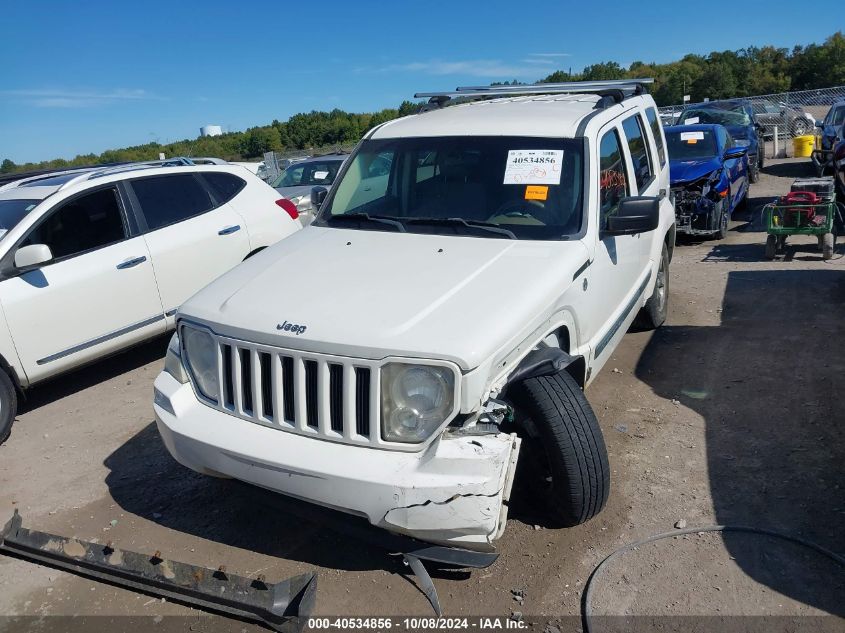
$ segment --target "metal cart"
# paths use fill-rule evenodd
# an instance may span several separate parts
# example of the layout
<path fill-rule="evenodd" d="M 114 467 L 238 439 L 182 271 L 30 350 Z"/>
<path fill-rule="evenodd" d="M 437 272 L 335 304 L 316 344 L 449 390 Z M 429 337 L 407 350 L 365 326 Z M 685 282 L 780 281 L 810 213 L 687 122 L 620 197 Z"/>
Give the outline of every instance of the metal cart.
<path fill-rule="evenodd" d="M 837 207 L 832 179 L 799 179 L 794 182 L 791 192 L 764 206 L 763 212 L 766 224 L 767 236 L 765 251 L 765 259 L 772 259 L 783 250 L 788 237 L 794 235 L 816 235 L 823 260 L 829 260 L 833 255 L 835 242 L 834 219 L 837 214 Z"/>

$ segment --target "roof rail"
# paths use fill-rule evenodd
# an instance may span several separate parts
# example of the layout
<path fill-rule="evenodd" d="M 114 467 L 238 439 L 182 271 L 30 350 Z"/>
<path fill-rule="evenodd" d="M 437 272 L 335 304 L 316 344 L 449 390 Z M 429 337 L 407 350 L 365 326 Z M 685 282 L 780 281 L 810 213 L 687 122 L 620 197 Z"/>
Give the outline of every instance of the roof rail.
<path fill-rule="evenodd" d="M 131 162 L 111 165 L 104 168 L 84 171 L 77 177 L 70 180 L 62 185 L 59 190 L 65 189 L 80 182 L 92 180 L 111 175 L 125 172 L 148 169 L 159 167 L 186 166 L 193 166 L 194 164 L 190 159 L 183 157 L 174 157 L 169 159 L 159 160 Z"/>
<path fill-rule="evenodd" d="M 113 167 L 107 169 L 99 170 L 89 174 L 85 180 L 92 180 L 114 174 L 137 170 L 149 169 L 159 167 L 190 166 L 194 166 L 196 163 L 185 157 L 174 157 L 167 159 L 161 160 L 137 162 Z"/>
<path fill-rule="evenodd" d="M 610 99 L 601 99 L 600 108 L 620 102 L 626 98 L 647 93 L 646 85 L 654 82 L 653 78 L 634 79 L 597 81 L 549 83 L 515 85 L 463 86 L 451 91 L 416 93 L 413 98 L 428 98 L 430 106 L 437 107 L 454 98 L 467 98 L 559 94 L 596 94 Z"/>

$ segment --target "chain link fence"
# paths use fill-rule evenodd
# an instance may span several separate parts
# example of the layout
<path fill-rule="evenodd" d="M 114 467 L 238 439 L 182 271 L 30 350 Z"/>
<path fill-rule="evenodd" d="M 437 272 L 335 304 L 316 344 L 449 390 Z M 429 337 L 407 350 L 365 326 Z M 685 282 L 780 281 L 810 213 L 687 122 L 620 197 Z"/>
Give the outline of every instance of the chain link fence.
<path fill-rule="evenodd" d="M 292 164 L 306 159 L 311 157 L 336 153 L 350 153 L 354 147 L 354 144 L 342 144 L 299 150 L 293 150 L 282 152 L 266 152 L 263 156 L 263 168 L 259 168 L 259 177 L 269 183 L 276 180 L 283 170 Z"/>
<path fill-rule="evenodd" d="M 791 156 L 793 151 L 791 139 L 797 136 L 814 135 L 816 130 L 815 123 L 824 119 L 831 105 L 839 101 L 845 100 L 845 85 L 829 88 L 779 93 L 746 97 L 750 101 L 757 120 L 764 128 L 763 135 L 766 141 L 767 156 Z M 684 108 L 700 104 L 695 102 L 685 104 L 660 107 L 659 112 L 664 125 L 671 125 L 677 122 Z"/>

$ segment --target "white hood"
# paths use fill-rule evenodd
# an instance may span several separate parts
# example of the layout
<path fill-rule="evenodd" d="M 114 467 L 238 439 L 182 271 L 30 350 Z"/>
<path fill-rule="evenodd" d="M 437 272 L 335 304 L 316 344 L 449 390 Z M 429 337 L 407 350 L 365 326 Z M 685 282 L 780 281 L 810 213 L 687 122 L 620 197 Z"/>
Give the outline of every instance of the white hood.
<path fill-rule="evenodd" d="M 422 357 L 454 361 L 466 371 L 477 366 L 531 324 L 550 316 L 556 299 L 568 288 L 574 272 L 587 260 L 587 249 L 579 242 L 542 242 L 478 237 L 433 235 L 325 228 L 311 226 L 260 253 L 203 289 L 180 308 L 179 317 L 207 323 L 217 333 L 278 347 L 373 359 L 395 356 Z M 305 327 L 292 330 L 277 329 L 286 323 Z"/>

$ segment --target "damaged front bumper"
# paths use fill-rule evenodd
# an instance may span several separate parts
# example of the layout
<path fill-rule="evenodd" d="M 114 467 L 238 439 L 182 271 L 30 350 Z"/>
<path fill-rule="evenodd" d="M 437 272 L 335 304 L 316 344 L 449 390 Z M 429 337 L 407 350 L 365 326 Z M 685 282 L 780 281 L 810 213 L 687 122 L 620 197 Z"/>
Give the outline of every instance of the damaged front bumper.
<path fill-rule="evenodd" d="M 675 203 L 676 222 L 677 232 L 689 235 L 711 235 L 719 231 L 720 217 L 724 199 L 716 194 L 712 196 L 705 194 L 693 187 L 689 188 L 679 187 L 671 189 Z"/>
<path fill-rule="evenodd" d="M 303 500 L 366 518 L 372 525 L 433 543 L 488 552 L 505 527 L 509 497 L 520 441 L 515 435 L 497 434 L 466 436 L 444 434 L 419 452 L 401 452 L 330 442 L 291 433 L 246 421 L 199 403 L 190 385 L 179 382 L 164 372 L 155 380 L 156 400 L 154 407 L 159 432 L 172 457 L 187 467 L 204 474 L 233 478 Z"/>

